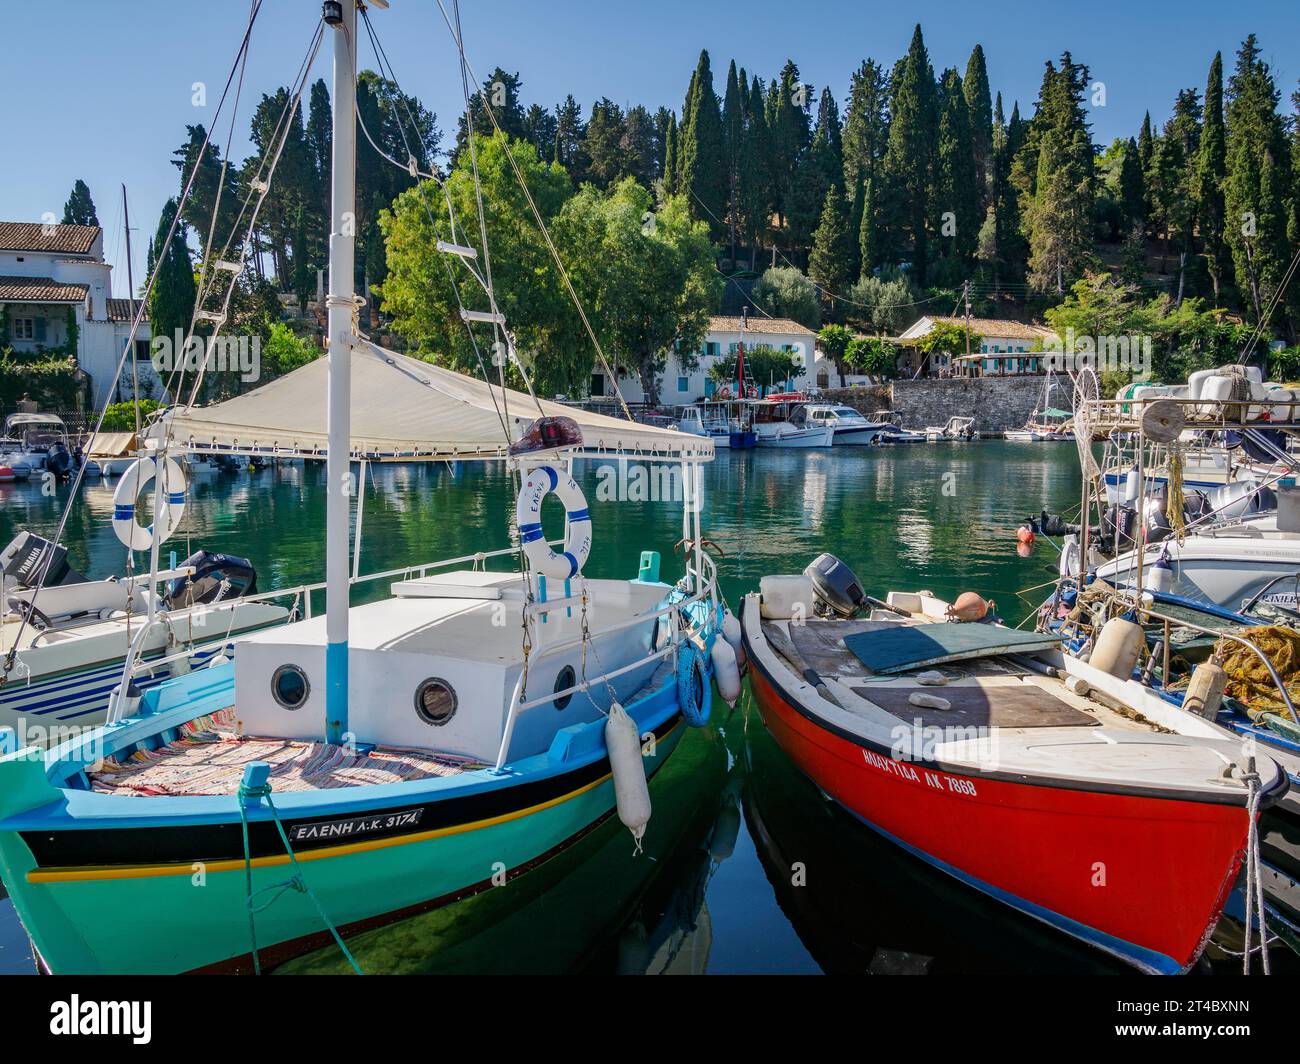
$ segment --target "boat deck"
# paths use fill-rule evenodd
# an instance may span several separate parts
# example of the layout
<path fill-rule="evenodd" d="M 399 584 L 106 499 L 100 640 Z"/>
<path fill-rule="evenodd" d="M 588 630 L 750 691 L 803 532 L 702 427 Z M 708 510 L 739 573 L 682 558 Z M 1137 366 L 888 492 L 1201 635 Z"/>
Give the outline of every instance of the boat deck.
<path fill-rule="evenodd" d="M 276 792 L 317 790 L 399 782 L 448 776 L 486 766 L 474 760 L 435 752 L 376 747 L 364 752 L 322 742 L 236 736 L 234 729 L 234 707 L 195 720 L 181 729 L 180 737 L 155 750 L 135 751 L 126 760 L 106 759 L 88 774 L 92 790 L 106 794 L 148 796 L 212 796 L 236 794 L 248 762 L 265 761 L 271 765 L 270 780 Z"/>

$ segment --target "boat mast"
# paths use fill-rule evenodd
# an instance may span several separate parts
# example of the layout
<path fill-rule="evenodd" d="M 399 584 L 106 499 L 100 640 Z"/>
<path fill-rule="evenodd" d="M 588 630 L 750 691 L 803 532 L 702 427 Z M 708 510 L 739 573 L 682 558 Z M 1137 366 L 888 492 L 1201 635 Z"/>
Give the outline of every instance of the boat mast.
<path fill-rule="evenodd" d="M 334 29 L 332 92 L 331 225 L 329 257 L 328 316 L 328 432 L 326 530 L 326 738 L 329 743 L 343 744 L 348 731 L 349 509 L 352 493 L 350 461 L 350 365 L 353 340 L 355 241 L 355 66 L 357 15 L 356 0 L 330 0 L 323 5 L 325 21 Z"/>

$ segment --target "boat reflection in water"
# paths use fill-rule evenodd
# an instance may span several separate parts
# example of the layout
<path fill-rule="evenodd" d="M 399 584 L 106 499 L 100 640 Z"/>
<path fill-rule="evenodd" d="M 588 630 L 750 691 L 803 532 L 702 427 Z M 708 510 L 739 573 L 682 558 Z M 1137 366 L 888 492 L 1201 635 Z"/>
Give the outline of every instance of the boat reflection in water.
<path fill-rule="evenodd" d="M 627 829 L 612 815 L 567 850 L 497 888 L 407 920 L 349 938 L 348 944 L 363 971 L 391 974 L 486 974 L 596 972 L 628 974 L 704 973 L 711 943 L 704 894 L 717 861 L 729 856 L 740 826 L 736 785 L 728 792 L 728 765 L 738 766 L 724 745 L 730 711 L 715 694 L 712 723 L 705 729 L 688 729 L 668 763 L 649 781 L 653 814 L 643 840 L 644 852 L 634 856 Z M 351 969 L 336 948 L 328 947 L 277 968 L 279 974 L 344 973 Z"/>

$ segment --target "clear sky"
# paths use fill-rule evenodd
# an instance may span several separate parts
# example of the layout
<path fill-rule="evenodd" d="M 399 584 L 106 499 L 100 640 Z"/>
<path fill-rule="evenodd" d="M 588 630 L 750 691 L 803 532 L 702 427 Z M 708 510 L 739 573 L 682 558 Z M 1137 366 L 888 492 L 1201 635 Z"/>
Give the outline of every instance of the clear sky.
<path fill-rule="evenodd" d="M 497 65 L 521 74 L 523 100 L 551 106 L 571 91 L 587 113 L 593 100 L 606 95 L 620 103 L 679 108 L 700 48 L 708 48 L 720 92 L 729 58 L 768 80 L 792 57 L 818 93 L 828 83 L 843 108 L 850 73 L 867 56 L 889 67 L 907 48 L 914 24 L 920 21 L 936 72 L 953 65 L 962 72 L 975 42 L 985 49 L 992 90 L 1030 113 L 1046 60 L 1068 48 L 1105 86 L 1106 105 L 1091 112 L 1095 141 L 1136 134 L 1145 110 L 1162 123 L 1180 87 L 1203 89 L 1213 52 L 1223 50 L 1226 67 L 1244 35 L 1255 31 L 1282 90 L 1286 110 L 1300 74 L 1300 1 L 1290 0 L 1115 0 L 880 3 L 875 0 L 656 0 L 650 3 L 583 0 L 461 0 L 467 54 L 481 78 Z M 248 0 L 0 0 L 4 60 L 0 64 L 0 220 L 38 221 L 47 210 L 59 215 L 75 178 L 86 180 L 94 196 L 119 297 L 126 294 L 119 186 L 128 185 L 136 282 L 142 278 L 145 250 L 165 199 L 180 188 L 169 154 L 183 141 L 187 122 L 208 124 L 247 20 Z M 375 10 L 371 18 L 403 87 L 436 113 L 443 131 L 453 130 L 462 103 L 454 52 L 435 0 L 391 0 L 390 11 Z M 261 94 L 292 81 L 321 8 L 318 0 L 265 0 L 252 44 L 240 129 Z M 208 107 L 191 105 L 193 83 L 208 84 Z M 329 59 L 322 53 L 315 72 L 329 79 Z M 247 140 L 237 139 L 235 160 L 248 153 Z M 368 64 L 369 46 L 362 35 L 362 62 Z"/>

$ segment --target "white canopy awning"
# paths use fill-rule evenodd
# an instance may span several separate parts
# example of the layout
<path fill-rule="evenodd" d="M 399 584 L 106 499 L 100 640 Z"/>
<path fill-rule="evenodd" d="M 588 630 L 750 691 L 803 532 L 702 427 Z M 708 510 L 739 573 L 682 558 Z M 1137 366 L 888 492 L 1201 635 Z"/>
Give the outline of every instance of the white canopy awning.
<path fill-rule="evenodd" d="M 351 450 L 354 457 L 378 461 L 433 460 L 504 457 L 508 446 L 501 423 L 504 415 L 512 442 L 539 416 L 538 403 L 522 392 L 502 388 L 362 341 L 353 351 L 351 371 Z M 149 432 L 154 438 L 164 429 L 173 445 L 186 450 L 296 456 L 323 457 L 327 449 L 327 416 L 328 359 L 322 357 L 251 392 L 211 406 L 173 409 Z M 542 414 L 572 417 L 582 429 L 584 454 L 632 454 L 649 458 L 712 459 L 714 442 L 707 437 L 615 418 L 541 399 Z"/>

